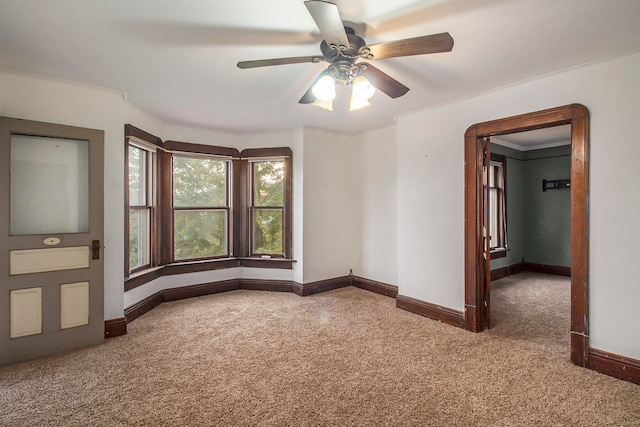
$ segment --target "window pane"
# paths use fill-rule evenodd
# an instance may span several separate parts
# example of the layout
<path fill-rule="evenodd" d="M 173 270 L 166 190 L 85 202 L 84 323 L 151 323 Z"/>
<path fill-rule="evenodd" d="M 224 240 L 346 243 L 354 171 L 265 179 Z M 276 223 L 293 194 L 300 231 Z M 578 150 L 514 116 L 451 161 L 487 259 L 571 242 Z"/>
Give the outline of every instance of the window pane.
<path fill-rule="evenodd" d="M 499 244 L 498 239 L 499 235 L 498 224 L 498 193 L 496 189 L 490 189 L 490 202 L 489 206 L 490 208 L 490 247 L 493 248 L 497 247 Z"/>
<path fill-rule="evenodd" d="M 179 260 L 195 258 L 202 258 L 220 256 L 226 256 L 228 253 L 227 244 L 228 240 L 227 235 L 227 210 L 182 210 L 174 212 L 174 259 Z"/>
<path fill-rule="evenodd" d="M 89 231 L 89 141 L 18 135 L 13 135 L 11 138 L 10 181 L 10 234 L 17 235 L 60 233 L 81 233 Z"/>
<path fill-rule="evenodd" d="M 283 209 L 255 209 L 253 223 L 253 245 L 252 252 L 255 254 L 283 254 Z"/>
<path fill-rule="evenodd" d="M 150 263 L 149 231 L 150 227 L 149 215 L 150 211 L 146 209 L 130 209 L 129 222 L 129 266 L 130 270 L 146 265 Z"/>
<path fill-rule="evenodd" d="M 146 179 L 147 175 L 146 168 L 146 153 L 145 151 L 133 146 L 129 146 L 129 202 L 130 206 L 139 206 L 146 205 Z"/>
<path fill-rule="evenodd" d="M 490 169 L 489 180 L 489 186 L 491 187 L 495 187 L 495 179 L 498 167 L 496 165 L 492 164 Z"/>
<path fill-rule="evenodd" d="M 284 161 L 262 161 L 253 163 L 254 178 L 254 206 L 284 206 Z"/>
<path fill-rule="evenodd" d="M 227 161 L 221 160 L 174 156 L 173 161 L 173 205 L 177 207 L 218 207 L 227 205 Z"/>

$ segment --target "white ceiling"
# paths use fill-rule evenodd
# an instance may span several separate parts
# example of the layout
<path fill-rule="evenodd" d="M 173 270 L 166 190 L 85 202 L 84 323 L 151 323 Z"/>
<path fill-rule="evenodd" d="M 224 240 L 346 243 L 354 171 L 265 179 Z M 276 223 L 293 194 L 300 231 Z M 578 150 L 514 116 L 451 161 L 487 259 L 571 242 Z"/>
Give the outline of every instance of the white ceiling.
<path fill-rule="evenodd" d="M 568 124 L 523 132 L 514 133 L 496 136 L 491 138 L 492 143 L 496 143 L 511 148 L 521 151 L 540 149 L 561 146 L 571 144 L 571 125 Z"/>
<path fill-rule="evenodd" d="M 350 134 L 391 124 L 396 116 L 614 55 L 640 49 L 640 0 L 337 0 L 343 19 L 366 24 L 365 41 L 375 43 L 448 31 L 456 41 L 452 52 L 372 61 L 377 67 L 411 88 L 406 96 L 393 100 L 377 92 L 370 107 L 348 113 L 346 93 L 335 101 L 333 113 L 297 102 L 326 64 L 295 64 L 243 70 L 236 68 L 237 61 L 319 54 L 319 33 L 302 0 L 235 0 L 230 2 L 211 0 L 0 0 L 0 69 L 36 74 L 125 91 L 132 103 L 164 119 L 175 122 L 237 132 L 251 132 L 311 126 Z"/>

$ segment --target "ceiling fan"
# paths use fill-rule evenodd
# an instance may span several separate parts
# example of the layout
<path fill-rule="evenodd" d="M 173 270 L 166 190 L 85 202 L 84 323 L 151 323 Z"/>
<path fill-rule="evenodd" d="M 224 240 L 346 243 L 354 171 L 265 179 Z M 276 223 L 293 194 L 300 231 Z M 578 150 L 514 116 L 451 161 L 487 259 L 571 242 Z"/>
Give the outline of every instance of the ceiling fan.
<path fill-rule="evenodd" d="M 378 89 L 390 97 L 395 99 L 407 93 L 409 88 L 372 65 L 361 60 L 372 60 L 452 51 L 454 42 L 449 33 L 443 33 L 368 45 L 350 26 L 351 24 L 343 22 L 336 4 L 322 0 L 309 0 L 304 3 L 319 29 L 323 39 L 320 45 L 322 55 L 243 61 L 236 63 L 242 69 L 287 64 L 328 62 L 329 66 L 316 79 L 299 101 L 302 104 L 314 104 L 326 109 L 332 110 L 332 102 L 336 95 L 335 84 L 352 85 L 351 110 L 370 105 L 369 100 Z"/>

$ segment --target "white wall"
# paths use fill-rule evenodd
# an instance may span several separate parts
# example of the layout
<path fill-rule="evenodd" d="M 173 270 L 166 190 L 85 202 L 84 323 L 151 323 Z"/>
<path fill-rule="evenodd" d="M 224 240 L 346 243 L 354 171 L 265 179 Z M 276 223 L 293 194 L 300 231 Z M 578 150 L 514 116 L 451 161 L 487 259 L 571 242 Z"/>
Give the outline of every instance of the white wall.
<path fill-rule="evenodd" d="M 355 238 L 355 223 L 357 215 L 352 197 L 351 172 L 350 137 L 321 130 L 304 128 L 304 194 L 303 231 L 304 283 L 347 275 L 354 266 L 353 245 Z"/>
<path fill-rule="evenodd" d="M 358 218 L 356 222 L 354 246 L 354 275 L 394 285 L 398 282 L 397 258 L 397 180 L 396 157 L 396 127 L 390 126 L 354 136 L 351 146 L 351 168 L 353 187 L 352 196 Z"/>
<path fill-rule="evenodd" d="M 636 82 L 640 72 L 640 53 L 636 53 L 551 75 L 457 102 L 403 116 L 398 119 L 398 285 L 401 294 L 460 310 L 464 304 L 464 229 L 463 134 L 469 126 L 476 123 L 573 103 L 583 103 L 591 112 L 590 264 L 590 346 L 640 360 L 640 342 L 637 338 L 640 325 L 640 289 L 636 267 L 640 237 L 640 170 L 635 163 L 640 156 L 636 122 L 640 114 L 640 85 Z"/>

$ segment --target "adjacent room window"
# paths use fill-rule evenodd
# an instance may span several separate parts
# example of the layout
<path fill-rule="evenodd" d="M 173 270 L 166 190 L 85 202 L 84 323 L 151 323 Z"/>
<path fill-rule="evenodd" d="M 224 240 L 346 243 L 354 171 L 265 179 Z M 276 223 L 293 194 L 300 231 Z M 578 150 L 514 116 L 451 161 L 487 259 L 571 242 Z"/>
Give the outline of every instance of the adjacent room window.
<path fill-rule="evenodd" d="M 172 155 L 172 181 L 173 185 L 172 196 L 173 220 L 173 261 L 222 257 L 229 257 L 229 227 L 230 215 L 229 190 L 230 160 L 204 156 L 198 156 Z"/>
<path fill-rule="evenodd" d="M 506 214 L 506 159 L 504 156 L 492 154 L 489 169 L 489 200 L 490 222 L 490 247 L 492 252 L 507 249 Z"/>
<path fill-rule="evenodd" d="M 133 127 L 126 127 L 127 185 L 125 189 L 126 197 L 126 250 L 125 271 L 126 275 L 152 266 L 157 264 L 156 253 L 153 243 L 155 239 L 157 198 L 156 193 L 156 176 L 157 172 L 156 159 L 156 146 L 153 136 L 147 135 Z"/>

